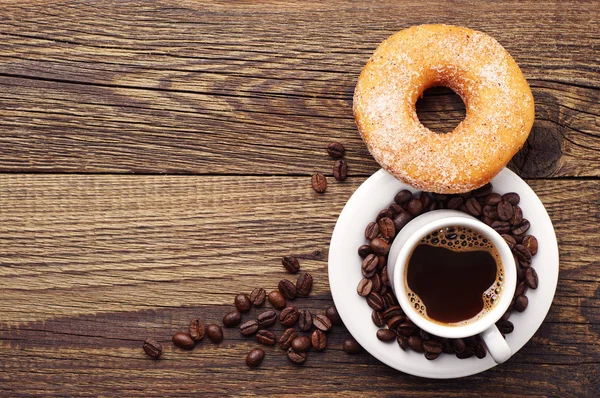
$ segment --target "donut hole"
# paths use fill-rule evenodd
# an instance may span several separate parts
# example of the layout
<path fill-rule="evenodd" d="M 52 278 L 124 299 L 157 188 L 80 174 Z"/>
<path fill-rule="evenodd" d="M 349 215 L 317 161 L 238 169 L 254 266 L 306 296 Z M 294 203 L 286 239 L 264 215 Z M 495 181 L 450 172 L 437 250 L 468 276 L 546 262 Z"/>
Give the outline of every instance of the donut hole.
<path fill-rule="evenodd" d="M 452 132 L 466 117 L 466 110 L 465 105 L 462 99 L 458 94 L 448 87 L 437 86 L 426 89 L 416 103 L 416 111 L 419 121 L 426 127 L 434 132 L 443 134 Z"/>

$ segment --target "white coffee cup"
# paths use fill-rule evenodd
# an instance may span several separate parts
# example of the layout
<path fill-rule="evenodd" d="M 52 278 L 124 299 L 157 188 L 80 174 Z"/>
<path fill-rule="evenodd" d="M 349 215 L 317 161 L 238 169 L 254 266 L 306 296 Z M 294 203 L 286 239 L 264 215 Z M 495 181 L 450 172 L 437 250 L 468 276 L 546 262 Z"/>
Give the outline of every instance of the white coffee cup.
<path fill-rule="evenodd" d="M 495 362 L 501 363 L 507 360 L 513 353 L 495 324 L 507 310 L 512 300 L 517 283 L 516 266 L 510 249 L 502 237 L 490 227 L 475 218 L 458 211 L 450 210 L 438 210 L 423 214 L 407 224 L 396 237 L 390 250 L 388 258 L 388 276 L 400 305 L 405 313 L 418 327 L 436 336 L 450 338 L 462 338 L 479 334 Z M 498 250 L 504 270 L 503 288 L 495 305 L 485 314 L 479 318 L 463 325 L 444 325 L 431 321 L 419 314 L 410 302 L 404 279 L 406 266 L 413 249 L 430 232 L 451 226 L 460 226 L 469 228 L 478 232 L 487 237 Z"/>

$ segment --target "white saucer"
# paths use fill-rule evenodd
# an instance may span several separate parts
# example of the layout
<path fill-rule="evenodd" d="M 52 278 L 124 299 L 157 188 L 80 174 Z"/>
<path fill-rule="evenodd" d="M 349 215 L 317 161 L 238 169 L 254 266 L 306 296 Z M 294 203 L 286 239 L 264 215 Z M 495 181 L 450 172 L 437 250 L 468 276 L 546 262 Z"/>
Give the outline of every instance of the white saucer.
<path fill-rule="evenodd" d="M 363 232 L 368 223 L 374 220 L 380 210 L 389 206 L 398 191 L 403 189 L 416 190 L 399 181 L 383 170 L 379 170 L 364 182 L 349 199 L 336 224 L 330 246 L 328 263 L 330 288 L 337 309 L 345 325 L 356 340 L 372 355 L 389 366 L 406 373 L 423 377 L 445 379 L 469 376 L 497 366 L 489 354 L 484 358 L 457 359 L 454 355 L 442 354 L 437 360 L 429 361 L 423 355 L 409 350 L 403 351 L 396 342 L 384 343 L 376 338 L 377 327 L 371 321 L 372 310 L 364 298 L 359 296 L 355 290 L 361 278 L 361 259 L 357 253 L 358 247 L 367 243 Z M 492 180 L 494 191 L 500 193 L 517 192 L 521 199 L 519 205 L 532 226 L 527 234 L 535 235 L 539 243 L 539 251 L 533 258 L 532 266 L 536 268 L 539 278 L 538 290 L 528 290 L 529 305 L 524 313 L 512 312 L 510 320 L 514 325 L 514 332 L 505 337 L 514 354 L 528 342 L 542 323 L 551 305 L 557 284 L 559 266 L 557 241 L 551 221 L 542 203 L 530 187 L 512 171 L 505 169 Z M 511 366 L 509 361 L 501 366 Z"/>

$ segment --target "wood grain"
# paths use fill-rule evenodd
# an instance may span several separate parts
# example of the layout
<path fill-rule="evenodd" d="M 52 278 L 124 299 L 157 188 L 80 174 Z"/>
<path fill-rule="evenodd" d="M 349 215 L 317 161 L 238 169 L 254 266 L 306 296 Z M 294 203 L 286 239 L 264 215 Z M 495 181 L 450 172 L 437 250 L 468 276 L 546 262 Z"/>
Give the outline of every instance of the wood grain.
<path fill-rule="evenodd" d="M 597 29 L 598 9 L 596 2 L 530 1 L 516 3 L 446 2 L 372 2 L 235 2 L 66 2 L 0 2 L 0 129 L 0 172 L 148 173 L 290 175 L 307 175 L 317 170 L 330 170 L 331 162 L 322 153 L 328 142 L 339 139 L 349 147 L 350 175 L 367 176 L 378 168 L 358 136 L 351 112 L 352 94 L 358 74 L 377 44 L 396 31 L 413 24 L 439 22 L 463 25 L 482 30 L 498 39 L 514 56 L 530 82 L 536 102 L 536 123 L 528 143 L 510 166 L 524 177 L 536 178 L 556 176 L 599 176 L 600 77 Z M 426 125 L 438 131 L 449 131 L 462 119 L 460 99 L 445 93 L 425 102 L 419 115 Z"/>
<path fill-rule="evenodd" d="M 212 395 L 233 394 L 281 395 L 285 385 L 297 385 L 299 376 L 305 383 L 302 388 L 309 395 L 341 393 L 352 397 L 364 390 L 375 395 L 427 395 L 464 396 L 466 390 L 480 395 L 493 390 L 510 397 L 524 394 L 524 376 L 534 396 L 593 396 L 598 390 L 600 319 L 599 236 L 596 232 L 599 180 L 555 180 L 530 182 L 548 209 L 557 231 L 561 254 L 561 276 L 552 309 L 536 336 L 508 364 L 463 380 L 429 382 L 388 369 L 366 353 L 351 357 L 341 351 L 342 341 L 350 335 L 343 327 L 329 333 L 330 347 L 323 353 L 312 353 L 305 367 L 293 367 L 277 348 L 269 349 L 263 367 L 248 371 L 242 360 L 255 342 L 240 336 L 238 330 L 226 330 L 226 340 L 218 348 L 205 341 L 191 353 L 179 351 L 168 342 L 172 332 L 183 329 L 193 315 L 217 322 L 231 307 L 234 294 L 259 286 L 271 289 L 286 275 L 280 263 L 281 256 L 292 253 L 302 256 L 301 267 L 316 277 L 311 299 L 296 300 L 295 305 L 317 312 L 332 304 L 327 279 L 327 249 L 333 225 L 346 200 L 364 179 L 355 177 L 342 184 L 331 184 L 323 196 L 312 191 L 307 177 L 275 177 L 67 175 L 0 175 L 0 313 L 0 350 L 3 360 L 0 369 L 0 392 L 9 396 L 36 393 L 71 395 L 196 395 L 204 390 Z M 158 362 L 146 358 L 141 349 L 141 341 L 151 335 L 165 345 L 165 357 Z"/>

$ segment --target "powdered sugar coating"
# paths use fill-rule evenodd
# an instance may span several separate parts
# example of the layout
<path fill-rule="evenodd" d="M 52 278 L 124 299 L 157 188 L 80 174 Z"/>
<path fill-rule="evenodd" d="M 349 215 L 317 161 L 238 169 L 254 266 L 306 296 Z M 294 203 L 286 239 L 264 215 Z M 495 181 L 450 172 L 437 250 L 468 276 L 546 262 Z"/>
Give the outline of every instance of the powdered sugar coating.
<path fill-rule="evenodd" d="M 354 113 L 359 130 L 371 153 L 381 166 L 397 178 L 419 189 L 442 193 L 453 193 L 469 191 L 487 183 L 503 168 L 524 143 L 532 127 L 534 116 L 534 104 L 530 89 L 518 66 L 505 49 L 494 39 L 483 33 L 464 28 L 445 25 L 422 25 L 403 30 L 388 38 L 377 48 L 360 75 L 354 95 Z M 415 107 L 416 101 L 425 89 L 439 85 L 449 87 L 460 95 L 466 106 L 466 118 L 449 134 L 438 134 L 424 127 L 417 118 Z"/>

